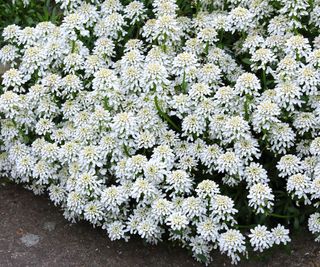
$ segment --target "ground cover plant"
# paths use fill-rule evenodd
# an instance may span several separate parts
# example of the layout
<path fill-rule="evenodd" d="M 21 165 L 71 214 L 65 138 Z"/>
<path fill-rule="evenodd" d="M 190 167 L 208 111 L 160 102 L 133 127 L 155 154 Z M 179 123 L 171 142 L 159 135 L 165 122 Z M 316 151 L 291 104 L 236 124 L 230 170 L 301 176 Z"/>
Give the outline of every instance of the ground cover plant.
<path fill-rule="evenodd" d="M 71 221 L 86 220 L 105 229 L 111 240 L 127 239 L 136 234 L 151 244 L 168 239 L 190 250 L 197 260 L 207 263 L 211 261 L 211 252 L 216 249 L 230 257 L 233 264 L 249 254 L 262 252 L 276 245 L 286 245 L 290 240 L 289 231 L 306 226 L 315 236 L 315 241 L 320 241 L 320 94 L 319 90 L 320 76 L 320 1 L 293 0 L 266 1 L 262 0 L 140 1 L 105 1 L 55 0 L 65 15 L 60 23 L 42 22 L 32 27 L 7 26 L 1 35 L 6 43 L 0 51 L 0 61 L 12 66 L 2 77 L 2 93 L 0 97 L 1 127 L 1 149 L 0 168 L 2 175 L 23 184 L 37 194 L 47 193 L 52 201 L 63 208 L 65 217 Z"/>

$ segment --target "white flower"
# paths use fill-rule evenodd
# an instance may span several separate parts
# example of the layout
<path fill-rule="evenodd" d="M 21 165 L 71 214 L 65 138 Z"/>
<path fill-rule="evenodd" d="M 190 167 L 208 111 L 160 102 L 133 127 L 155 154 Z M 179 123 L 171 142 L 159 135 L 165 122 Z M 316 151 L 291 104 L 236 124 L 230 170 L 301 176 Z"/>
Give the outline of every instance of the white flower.
<path fill-rule="evenodd" d="M 55 125 L 54 124 L 51 120 L 46 119 L 42 118 L 43 119 L 40 119 L 36 125 L 36 133 L 40 135 L 45 135 L 47 133 L 51 133 L 53 130 Z"/>
<path fill-rule="evenodd" d="M 253 15 L 248 9 L 241 7 L 237 7 L 233 9 L 232 9 L 228 16 L 228 20 L 229 28 L 233 33 L 236 30 L 240 31 L 245 30 L 250 27 L 253 26 L 252 23 Z"/>
<path fill-rule="evenodd" d="M 142 197 L 143 196 L 144 198 L 148 198 L 152 197 L 157 194 L 157 192 L 156 187 L 147 180 L 142 178 L 138 178 L 133 184 L 132 189 L 131 196 L 134 198 L 138 199 Z"/>
<path fill-rule="evenodd" d="M 18 51 L 16 47 L 12 45 L 4 45 L 0 50 L 0 62 L 4 64 L 6 63 L 13 62 L 18 56 L 17 51 Z"/>
<path fill-rule="evenodd" d="M 254 52 L 251 59 L 255 64 L 257 69 L 262 69 L 266 70 L 266 65 L 274 62 L 275 61 L 275 57 L 271 49 L 261 48 Z"/>
<path fill-rule="evenodd" d="M 197 223 L 197 231 L 198 233 L 204 240 L 214 242 L 217 240 L 219 235 L 218 230 L 220 230 L 219 227 L 219 225 L 211 218 L 206 217 Z"/>
<path fill-rule="evenodd" d="M 298 70 L 298 81 L 303 91 L 307 93 L 308 95 L 312 95 L 316 94 L 317 90 L 317 84 L 319 83 L 320 75 L 319 71 L 313 67 L 309 65 L 307 65 Z"/>
<path fill-rule="evenodd" d="M 248 184 L 247 187 L 250 187 L 257 183 L 267 184 L 269 181 L 269 179 L 266 171 L 262 166 L 261 164 L 256 163 L 252 162 L 249 166 L 245 168 L 244 174 L 244 178 Z"/>
<path fill-rule="evenodd" d="M 2 35 L 5 41 L 6 40 L 15 39 L 17 38 L 17 34 L 19 33 L 20 29 L 21 28 L 17 25 L 13 24 L 14 25 L 10 25 L 4 28 Z"/>
<path fill-rule="evenodd" d="M 131 23 L 135 24 L 134 23 L 144 19 L 146 16 L 145 14 L 146 10 L 144 7 L 143 3 L 142 3 L 138 1 L 131 1 L 126 7 L 124 11 L 125 13 L 125 17 L 131 20 Z"/>
<path fill-rule="evenodd" d="M 250 243 L 251 245 L 256 252 L 257 250 L 261 252 L 266 249 L 271 248 L 274 242 L 274 241 L 272 233 L 269 231 L 268 231 L 266 226 L 257 225 L 254 229 L 250 229 L 250 235 L 249 233 Z"/>
<path fill-rule="evenodd" d="M 300 98 L 302 95 L 301 89 L 295 82 L 289 81 L 285 81 L 287 82 L 282 82 L 277 85 L 275 89 L 276 95 L 276 100 L 278 105 L 287 109 L 288 110 L 294 110 L 294 105 L 302 106 L 301 105 L 302 101 L 301 102 Z"/>
<path fill-rule="evenodd" d="M 220 155 L 217 160 L 217 168 L 218 172 L 224 172 L 229 174 L 232 175 L 238 174 L 242 172 L 242 163 L 238 156 L 233 152 L 227 152 L 225 153 Z"/>
<path fill-rule="evenodd" d="M 168 185 L 167 190 L 174 190 L 173 193 L 174 194 L 185 193 L 189 193 L 192 187 L 192 181 L 187 173 L 188 172 L 186 172 L 182 170 L 177 170 L 169 173 L 167 179 L 167 183 Z"/>
<path fill-rule="evenodd" d="M 97 222 L 101 221 L 103 217 L 103 212 L 102 207 L 99 202 L 95 201 L 94 201 L 87 203 L 84 209 L 84 218 L 89 221 L 93 224 L 97 224 Z"/>
<path fill-rule="evenodd" d="M 210 90 L 208 85 L 204 83 L 197 83 L 193 84 L 189 92 L 188 92 L 191 98 L 196 100 L 201 99 L 206 96 L 210 95 L 211 94 L 211 90 Z"/>
<path fill-rule="evenodd" d="M 311 49 L 307 39 L 300 35 L 295 35 L 288 39 L 286 43 L 286 47 L 285 52 L 292 56 L 296 56 L 297 55 L 301 57 L 307 57 Z"/>
<path fill-rule="evenodd" d="M 293 125 L 296 129 L 298 129 L 299 134 L 302 135 L 306 132 L 308 132 L 315 129 L 316 128 L 318 123 L 317 122 L 315 114 L 310 112 L 302 112 L 298 113 L 294 120 Z"/>
<path fill-rule="evenodd" d="M 79 162 L 83 169 L 93 168 L 97 166 L 98 167 L 102 167 L 103 164 L 99 155 L 101 154 L 99 147 L 95 146 L 86 146 L 82 148 L 79 153 Z"/>
<path fill-rule="evenodd" d="M 152 158 L 156 160 L 159 160 L 165 163 L 167 167 L 168 170 L 172 168 L 175 158 L 175 154 L 173 153 L 173 149 L 169 148 L 171 147 L 167 145 L 161 145 L 154 148 Z"/>
<path fill-rule="evenodd" d="M 115 213 L 117 213 L 119 211 L 119 207 L 126 201 L 128 197 L 125 194 L 125 192 L 121 186 L 112 186 L 108 187 L 101 192 L 101 202 L 103 206 L 104 207 L 105 207 L 107 211 L 111 211 Z"/>
<path fill-rule="evenodd" d="M 215 165 L 215 163 L 217 159 L 222 153 L 222 149 L 216 144 L 215 144 L 213 145 L 212 145 L 204 147 L 200 155 L 200 158 L 203 164 L 210 168 L 209 169 L 208 171 L 209 173 L 212 171 L 211 168 L 214 163 Z"/>
<path fill-rule="evenodd" d="M 173 15 L 174 15 L 178 7 L 178 5 L 174 2 L 176 1 L 169 0 L 165 0 L 163 1 L 159 0 L 155 0 L 153 4 L 154 8 L 154 12 L 158 15 L 168 14 Z"/>
<path fill-rule="evenodd" d="M 28 80 L 22 76 L 25 76 L 18 70 L 13 68 L 8 70 L 3 74 L 2 79 L 2 83 L 5 87 L 6 89 L 11 88 L 12 88 L 14 92 L 24 92 L 22 85 Z"/>
<path fill-rule="evenodd" d="M 243 117 L 239 116 L 232 116 L 234 117 L 230 117 L 225 123 L 225 124 L 223 128 L 223 132 L 226 138 L 229 138 L 229 140 L 238 140 L 246 137 L 250 135 L 249 134 L 250 128 L 248 123 Z"/>
<path fill-rule="evenodd" d="M 304 170 L 304 167 L 300 159 L 296 156 L 291 154 L 286 154 L 288 155 L 283 156 L 277 164 L 277 168 L 280 172 L 278 176 L 283 177 L 298 173 Z"/>
<path fill-rule="evenodd" d="M 155 222 L 154 220 L 150 218 L 146 218 L 141 221 L 140 222 L 137 227 L 138 234 L 143 238 L 144 238 L 150 242 L 157 243 L 160 238 L 161 238 L 161 233 L 162 235 L 160 228 Z"/>
<path fill-rule="evenodd" d="M 95 77 L 92 82 L 93 84 L 93 89 L 101 90 L 112 89 L 117 89 L 119 85 L 118 85 L 117 81 L 118 82 L 117 78 L 112 70 L 105 68 L 101 68 L 99 71 L 95 72 L 94 77 Z"/>
<path fill-rule="evenodd" d="M 90 194 L 96 195 L 100 195 L 100 188 L 102 181 L 98 179 L 98 178 L 93 170 L 90 170 L 90 171 L 79 174 L 79 176 L 76 181 L 76 189 L 79 193 L 80 192 L 85 195 L 92 195 Z"/>
<path fill-rule="evenodd" d="M 189 222 L 187 216 L 184 215 L 180 212 L 173 212 L 172 214 L 168 216 L 166 220 L 166 224 L 174 230 L 178 230 L 178 231 L 183 229 L 186 228 Z"/>
<path fill-rule="evenodd" d="M 160 43 L 160 44 L 169 45 L 174 45 L 180 41 L 180 37 L 182 33 L 181 28 L 176 19 L 174 15 L 165 14 L 158 17 L 155 22 L 154 28 L 153 39 Z"/>
<path fill-rule="evenodd" d="M 316 235 L 316 241 L 320 242 L 320 213 L 318 212 L 316 212 L 309 217 L 308 222 L 308 227 L 310 232 L 311 230 L 311 233 Z"/>
<path fill-rule="evenodd" d="M 205 180 L 201 182 L 200 182 L 197 187 L 196 191 L 199 197 L 205 198 L 208 197 L 212 197 L 215 195 L 220 193 L 220 190 L 218 184 L 217 184 L 213 181 L 209 180 Z"/>
<path fill-rule="evenodd" d="M 250 187 L 248 196 L 249 202 L 249 206 L 254 208 L 257 213 L 263 213 L 267 210 L 271 210 L 273 206 L 274 196 L 271 189 L 267 184 L 257 183 Z"/>
<path fill-rule="evenodd" d="M 113 118 L 113 122 L 111 126 L 113 128 L 115 132 L 119 134 L 119 136 L 128 136 L 130 135 L 135 136 L 137 133 L 137 122 L 132 112 L 123 112 L 118 114 Z"/>
<path fill-rule="evenodd" d="M 234 207 L 234 203 L 232 199 L 227 196 L 221 195 L 218 194 L 213 196 L 210 203 L 210 209 L 212 212 L 213 218 L 218 221 L 233 221 L 233 217 L 232 217 L 237 211 Z"/>
<path fill-rule="evenodd" d="M 203 133 L 203 132 L 205 129 L 206 123 L 203 117 L 201 116 L 193 115 L 193 114 L 185 117 L 182 123 L 182 130 L 183 130 L 185 135 L 194 134 L 198 136 Z M 191 140 L 194 138 L 190 137 Z"/>
<path fill-rule="evenodd" d="M 227 253 L 228 256 L 232 258 L 232 263 L 236 264 L 240 259 L 239 253 L 240 254 L 244 254 L 246 250 L 245 243 L 245 237 L 241 234 L 239 230 L 237 230 L 231 229 L 226 232 L 221 234 L 218 240 L 219 248 L 222 253 Z"/>
<path fill-rule="evenodd" d="M 50 185 L 48 189 L 49 193 L 50 200 L 52 200 L 55 205 L 57 205 L 59 204 L 65 199 L 66 193 L 64 189 L 64 188 L 57 186 L 53 184 L 51 185 Z"/>
<path fill-rule="evenodd" d="M 194 54 L 186 52 L 184 52 L 179 54 L 174 58 L 173 63 L 173 67 L 172 72 L 177 75 L 182 77 L 188 77 L 188 75 L 187 75 L 192 68 L 197 66 L 197 59 Z"/>
<path fill-rule="evenodd" d="M 261 87 L 260 83 L 258 79 L 254 74 L 250 73 L 245 73 L 238 77 L 235 87 L 236 91 L 240 94 L 257 95 Z"/>
<path fill-rule="evenodd" d="M 312 155 L 319 156 L 320 154 L 320 137 L 318 137 L 314 139 L 311 143 L 310 147 L 310 151 Z"/>
<path fill-rule="evenodd" d="M 207 243 L 208 242 L 204 241 L 201 237 L 195 236 L 197 237 L 192 237 L 190 240 L 190 246 L 194 255 L 195 258 L 199 260 L 196 255 L 201 255 L 205 256 L 207 261 L 208 261 L 211 259 L 210 256 L 209 251 L 210 253 L 210 248 Z"/>
<path fill-rule="evenodd" d="M 125 238 L 126 229 L 125 228 L 126 226 L 120 221 L 114 221 L 114 222 L 107 224 L 104 225 L 104 226 L 108 233 L 109 238 L 113 241 L 116 240 L 120 239 Z"/>
<path fill-rule="evenodd" d="M 295 135 L 294 131 L 292 130 L 288 124 L 284 123 L 277 123 L 276 125 L 275 123 L 271 129 L 270 136 L 271 149 L 279 153 L 284 153 L 286 152 L 288 148 L 292 147 L 294 145 Z"/>
<path fill-rule="evenodd" d="M 215 29 L 209 27 L 201 29 L 197 35 L 197 38 L 201 41 L 206 45 L 208 44 L 212 45 L 216 42 L 218 41 L 217 35 L 218 35 L 217 31 Z"/>
<path fill-rule="evenodd" d="M 168 85 L 169 81 L 167 80 L 168 74 L 166 69 L 163 65 L 158 63 L 159 62 L 149 62 L 145 67 L 143 74 L 143 78 L 146 89 L 153 90 L 161 91 L 162 89 Z"/>
<path fill-rule="evenodd" d="M 152 159 L 151 159 L 144 165 L 143 169 L 145 178 L 151 182 L 154 183 L 159 183 L 163 181 L 165 176 L 169 174 L 168 173 L 166 169 L 168 167 L 164 163 L 158 160 Z"/>
<path fill-rule="evenodd" d="M 307 204 L 311 202 L 310 201 L 307 195 L 308 194 L 310 193 L 311 185 L 311 178 L 303 174 L 298 173 L 298 174 L 293 175 L 288 178 L 287 187 L 287 191 L 290 193 L 292 193 L 292 196 L 296 196 L 300 199 L 303 198 L 305 203 Z"/>
<path fill-rule="evenodd" d="M 161 222 L 163 217 L 170 215 L 173 211 L 173 206 L 171 202 L 166 199 L 160 198 L 155 200 L 154 201 L 152 204 L 152 212 L 153 212 L 152 216 L 156 219 L 160 219 Z"/>
<path fill-rule="evenodd" d="M 220 83 L 221 77 L 221 72 L 220 68 L 216 65 L 215 64 L 207 63 L 208 64 L 204 64 L 198 71 L 198 78 L 202 83 L 206 83 L 210 85 L 215 85 Z"/>
<path fill-rule="evenodd" d="M 252 55 L 254 51 L 264 43 L 264 39 L 261 35 L 257 34 L 251 34 L 247 36 L 243 44 L 243 50 L 247 51 L 248 49 L 249 51 Z"/>
<path fill-rule="evenodd" d="M 93 50 L 93 54 L 103 58 L 106 57 L 110 57 L 114 55 L 114 50 L 115 46 L 112 40 L 108 38 L 104 37 L 103 37 L 96 39 L 95 45 Z"/>
<path fill-rule="evenodd" d="M 317 177 L 313 180 L 311 185 L 310 188 L 310 193 L 312 194 L 311 199 L 320 199 L 320 176 L 318 177 Z"/>
<path fill-rule="evenodd" d="M 187 198 L 185 198 L 182 204 L 182 209 L 184 213 L 189 217 L 187 218 L 192 218 L 196 216 L 199 217 L 201 217 L 206 211 L 206 207 L 204 203 L 201 198 L 189 197 Z"/>
<path fill-rule="evenodd" d="M 289 236 L 289 230 L 285 229 L 282 225 L 278 224 L 277 226 L 271 229 L 271 232 L 273 236 L 273 240 L 275 244 L 280 245 L 278 244 L 283 243 L 284 245 L 288 244 L 286 243 L 291 241 L 291 240 Z"/>
<path fill-rule="evenodd" d="M 280 115 L 280 109 L 278 105 L 272 101 L 267 99 L 258 105 L 256 110 L 253 114 L 253 120 L 254 128 L 260 131 L 260 128 L 264 129 L 269 130 L 272 124 L 272 123 L 280 121 L 276 118 Z"/>
<path fill-rule="evenodd" d="M 73 191 L 67 195 L 67 205 L 68 209 L 75 212 L 80 214 L 84 208 L 85 202 L 84 196 L 80 193 Z"/>

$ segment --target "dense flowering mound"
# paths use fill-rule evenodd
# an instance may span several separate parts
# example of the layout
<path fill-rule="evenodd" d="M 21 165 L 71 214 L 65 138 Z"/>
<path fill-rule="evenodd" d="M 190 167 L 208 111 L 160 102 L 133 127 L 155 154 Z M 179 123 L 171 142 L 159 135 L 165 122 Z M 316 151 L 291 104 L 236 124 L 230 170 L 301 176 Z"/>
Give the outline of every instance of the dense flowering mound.
<path fill-rule="evenodd" d="M 63 208 L 65 217 L 73 221 L 83 219 L 105 229 L 111 239 L 127 239 L 135 233 L 152 244 L 167 238 L 190 249 L 197 260 L 209 262 L 213 248 L 227 254 L 235 264 L 251 250 L 260 252 L 275 245 L 284 244 L 290 241 L 288 229 L 307 225 L 319 242 L 320 236 L 320 98 L 320 35 L 320 2 L 303 0 L 288 1 L 244 0 L 203 0 L 191 2 L 182 0 L 128 1 L 109 0 L 103 1 L 55 0 L 65 12 L 61 26 L 44 21 L 33 28 L 21 28 L 13 24 L 4 29 L 3 37 L 7 44 L 0 50 L 0 59 L 12 67 L 3 75 L 0 102 L 2 140 L 0 166 L 1 173 L 18 183 L 23 183 L 37 194 L 47 192 L 52 201 Z"/>

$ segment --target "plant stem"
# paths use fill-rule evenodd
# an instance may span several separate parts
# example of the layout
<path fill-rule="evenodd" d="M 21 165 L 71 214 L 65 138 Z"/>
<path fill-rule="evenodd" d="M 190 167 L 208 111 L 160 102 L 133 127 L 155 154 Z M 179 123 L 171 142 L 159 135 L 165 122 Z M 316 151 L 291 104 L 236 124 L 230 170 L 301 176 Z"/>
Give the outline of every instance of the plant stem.
<path fill-rule="evenodd" d="M 267 215 L 272 217 L 285 219 L 290 218 L 296 217 L 292 215 L 291 216 L 287 215 L 283 215 L 272 213 L 267 213 Z"/>
<path fill-rule="evenodd" d="M 129 158 L 130 156 L 130 154 L 126 145 L 124 144 L 123 143 L 123 148 L 125 153 Z"/>
<path fill-rule="evenodd" d="M 251 228 L 256 226 L 256 224 L 251 224 L 253 225 L 236 225 L 233 227 L 240 229 L 246 229 Z"/>
<path fill-rule="evenodd" d="M 245 120 L 248 121 L 249 119 L 249 107 L 250 99 L 249 95 L 246 95 L 245 98 L 244 108 L 245 114 Z"/>
<path fill-rule="evenodd" d="M 72 49 L 71 53 L 74 53 L 75 51 L 76 44 L 74 39 L 73 41 L 72 39 Z"/>
<path fill-rule="evenodd" d="M 266 74 L 266 70 L 264 67 L 262 70 L 262 76 L 263 90 L 265 91 L 267 88 L 267 83 Z"/>
<path fill-rule="evenodd" d="M 205 55 L 208 55 L 209 49 L 209 42 L 206 42 L 205 51 Z"/>
<path fill-rule="evenodd" d="M 224 30 L 222 29 L 219 35 L 219 41 L 217 46 L 222 49 L 224 48 L 223 40 L 224 36 Z"/>
<path fill-rule="evenodd" d="M 182 87 L 182 92 L 185 93 L 186 93 L 186 89 L 187 85 L 185 80 L 186 76 L 185 70 L 183 74 L 183 79 L 181 87 Z"/>
<path fill-rule="evenodd" d="M 180 129 L 171 119 L 166 113 L 162 111 L 159 105 L 157 96 L 154 97 L 154 102 L 157 110 L 160 116 L 161 117 L 166 121 L 176 130 L 180 132 L 181 131 Z"/>

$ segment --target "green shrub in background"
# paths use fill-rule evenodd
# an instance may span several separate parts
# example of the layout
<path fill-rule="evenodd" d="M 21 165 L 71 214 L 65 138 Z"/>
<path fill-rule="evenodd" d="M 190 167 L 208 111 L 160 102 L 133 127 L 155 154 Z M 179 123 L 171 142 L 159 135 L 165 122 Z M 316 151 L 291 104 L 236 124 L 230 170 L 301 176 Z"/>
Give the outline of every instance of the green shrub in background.
<path fill-rule="evenodd" d="M 2 32 L 3 28 L 9 25 L 14 24 L 25 27 L 26 25 L 31 27 L 37 25 L 37 23 L 44 21 L 50 21 L 54 23 L 58 22 L 62 17 L 61 9 L 60 11 L 58 4 L 57 6 L 53 0 L 17 0 L 13 1 L 9 0 L 2 0 L 0 3 L 0 32 Z M 2 42 L 3 42 L 0 36 L 0 46 Z"/>

